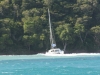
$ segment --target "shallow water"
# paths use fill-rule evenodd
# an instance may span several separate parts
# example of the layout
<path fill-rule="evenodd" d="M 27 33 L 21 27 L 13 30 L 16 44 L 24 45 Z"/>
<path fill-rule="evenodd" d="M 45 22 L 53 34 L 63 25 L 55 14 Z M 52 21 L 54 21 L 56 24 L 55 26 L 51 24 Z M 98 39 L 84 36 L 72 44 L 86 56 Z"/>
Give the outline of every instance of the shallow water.
<path fill-rule="evenodd" d="M 0 75 L 100 75 L 100 54 L 77 54 L 57 55 L 53 55 L 49 56 L 51 55 L 37 54 L 39 55 L 19 55 L 11 56 L 13 55 L 5 56 L 7 55 L 0 56 Z"/>

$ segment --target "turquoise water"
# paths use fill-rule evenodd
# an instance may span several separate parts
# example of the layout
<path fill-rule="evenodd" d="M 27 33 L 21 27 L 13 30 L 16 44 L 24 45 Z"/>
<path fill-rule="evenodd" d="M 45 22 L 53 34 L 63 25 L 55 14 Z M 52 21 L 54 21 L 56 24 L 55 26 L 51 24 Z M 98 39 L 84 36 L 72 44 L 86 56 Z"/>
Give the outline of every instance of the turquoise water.
<path fill-rule="evenodd" d="M 81 55 L 75 56 L 77 55 L 73 56 L 74 55 L 66 56 L 67 55 L 59 56 L 53 56 L 37 55 L 24 55 L 22 56 L 0 56 L 0 75 L 100 75 L 100 55 Z"/>

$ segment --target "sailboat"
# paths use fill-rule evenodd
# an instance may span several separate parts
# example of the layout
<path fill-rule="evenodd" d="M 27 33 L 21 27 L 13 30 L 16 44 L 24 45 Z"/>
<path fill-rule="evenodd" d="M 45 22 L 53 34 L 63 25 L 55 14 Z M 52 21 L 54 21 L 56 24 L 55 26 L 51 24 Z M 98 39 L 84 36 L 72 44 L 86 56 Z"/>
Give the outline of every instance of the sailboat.
<path fill-rule="evenodd" d="M 64 50 L 63 52 L 61 49 L 56 47 L 56 45 L 53 34 L 51 25 L 50 14 L 49 7 L 48 10 L 49 22 L 50 34 L 50 39 L 51 49 L 46 52 L 46 54 L 64 54 Z"/>

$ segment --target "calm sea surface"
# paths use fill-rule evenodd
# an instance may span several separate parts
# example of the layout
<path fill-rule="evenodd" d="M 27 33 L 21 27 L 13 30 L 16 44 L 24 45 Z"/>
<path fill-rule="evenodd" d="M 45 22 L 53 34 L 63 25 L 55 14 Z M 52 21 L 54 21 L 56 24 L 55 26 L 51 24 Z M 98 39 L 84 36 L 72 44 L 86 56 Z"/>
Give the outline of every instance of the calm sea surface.
<path fill-rule="evenodd" d="M 53 56 L 37 55 L 24 55 L 8 56 L 0 56 L 0 75 L 100 75 L 100 54 L 94 55 L 95 54 L 91 55 L 87 54 L 89 55 L 84 54 L 80 55 L 75 55 L 71 54 L 73 55 L 67 55 L 57 56 Z"/>

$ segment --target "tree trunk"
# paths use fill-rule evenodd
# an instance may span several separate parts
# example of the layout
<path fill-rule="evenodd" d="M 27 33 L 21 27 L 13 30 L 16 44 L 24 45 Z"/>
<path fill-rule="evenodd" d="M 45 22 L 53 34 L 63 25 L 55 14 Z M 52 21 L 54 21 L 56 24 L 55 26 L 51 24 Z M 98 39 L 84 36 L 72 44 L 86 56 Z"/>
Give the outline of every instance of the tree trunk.
<path fill-rule="evenodd" d="M 65 41 L 64 46 L 64 52 L 65 52 L 67 44 Z"/>

